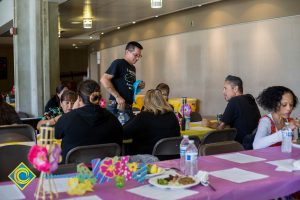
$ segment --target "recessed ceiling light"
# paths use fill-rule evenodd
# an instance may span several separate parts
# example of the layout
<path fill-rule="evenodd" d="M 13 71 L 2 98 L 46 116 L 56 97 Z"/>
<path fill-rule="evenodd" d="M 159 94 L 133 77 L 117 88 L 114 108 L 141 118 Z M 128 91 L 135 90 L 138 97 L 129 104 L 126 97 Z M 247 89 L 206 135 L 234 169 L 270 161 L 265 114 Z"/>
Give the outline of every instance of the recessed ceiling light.
<path fill-rule="evenodd" d="M 157 18 L 158 16 L 159 15 L 154 16 Z"/>
<path fill-rule="evenodd" d="M 79 46 L 75 46 L 76 50 L 78 47 Z"/>
<path fill-rule="evenodd" d="M 77 45 L 74 43 L 71 45 L 74 47 Z"/>
<path fill-rule="evenodd" d="M 120 27 L 117 27 L 117 29 L 120 29 Z"/>
<path fill-rule="evenodd" d="M 199 4 L 198 7 L 201 7 L 202 5 L 203 4 Z"/>
<path fill-rule="evenodd" d="M 80 24 L 82 22 L 76 21 L 72 21 L 71 24 Z"/>
<path fill-rule="evenodd" d="M 101 32 L 102 36 L 104 33 L 105 32 Z"/>
<path fill-rule="evenodd" d="M 133 21 L 132 24 L 135 24 L 137 22 Z"/>
<path fill-rule="evenodd" d="M 94 37 L 91 36 L 88 38 L 92 39 Z"/>

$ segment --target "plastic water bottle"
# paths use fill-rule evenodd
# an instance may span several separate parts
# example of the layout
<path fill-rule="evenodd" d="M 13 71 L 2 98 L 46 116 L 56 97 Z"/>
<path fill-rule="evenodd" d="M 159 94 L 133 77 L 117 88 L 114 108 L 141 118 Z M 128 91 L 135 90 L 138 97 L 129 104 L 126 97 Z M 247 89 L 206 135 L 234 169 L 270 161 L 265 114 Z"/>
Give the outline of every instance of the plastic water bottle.
<path fill-rule="evenodd" d="M 183 135 L 183 138 L 180 144 L 180 169 L 184 174 L 185 166 L 185 159 L 186 149 L 189 144 L 189 140 L 188 135 Z"/>
<path fill-rule="evenodd" d="M 118 118 L 119 122 L 123 125 L 122 126 L 126 123 L 125 114 L 124 112 L 119 112 L 118 114 Z"/>
<path fill-rule="evenodd" d="M 282 140 L 281 151 L 287 153 L 291 153 L 292 151 L 292 131 L 290 127 L 289 128 L 289 123 L 287 122 L 286 121 L 285 125 L 281 131 L 282 133 Z"/>
<path fill-rule="evenodd" d="M 198 170 L 198 150 L 194 144 L 194 142 L 193 140 L 189 140 L 189 145 L 187 146 L 185 158 L 185 175 L 188 176 L 195 176 L 197 174 Z"/>
<path fill-rule="evenodd" d="M 6 103 L 10 103 L 10 98 L 8 94 L 6 96 Z"/>
<path fill-rule="evenodd" d="M 293 132 L 293 142 L 297 143 L 299 134 L 299 128 L 295 128 L 295 130 Z M 294 120 L 298 122 L 298 119 L 297 118 Z"/>

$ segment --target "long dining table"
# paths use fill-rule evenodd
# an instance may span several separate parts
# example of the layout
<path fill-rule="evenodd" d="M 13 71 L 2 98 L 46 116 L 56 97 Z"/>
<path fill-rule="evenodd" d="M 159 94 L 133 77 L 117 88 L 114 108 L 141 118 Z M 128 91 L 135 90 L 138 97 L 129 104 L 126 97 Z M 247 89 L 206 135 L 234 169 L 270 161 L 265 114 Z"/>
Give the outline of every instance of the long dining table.
<path fill-rule="evenodd" d="M 181 199 L 199 200 L 210 199 L 226 199 L 230 200 L 251 199 L 259 200 L 272 199 L 285 196 L 291 194 L 300 190 L 300 170 L 291 172 L 285 171 L 277 171 L 275 165 L 268 163 L 271 161 L 280 161 L 288 159 L 300 160 L 300 149 L 294 147 L 292 153 L 282 153 L 279 147 L 270 147 L 257 150 L 243 151 L 236 153 L 199 157 L 198 162 L 199 170 L 201 170 L 209 172 L 209 182 L 215 189 L 199 185 L 186 189 L 177 191 L 169 189 L 161 189 L 154 186 L 150 186 L 147 181 L 141 184 L 136 181 L 132 180 L 126 182 L 124 188 L 116 188 L 114 181 L 94 186 L 94 192 L 85 193 L 85 199 L 172 199 L 179 198 L 181 193 L 188 192 L 187 196 L 183 195 Z M 33 199 L 35 189 L 37 185 L 37 178 L 22 191 L 20 191 L 23 195 L 24 199 Z M 175 167 L 179 167 L 179 159 L 159 162 L 156 164 L 166 168 Z M 225 176 L 232 173 L 236 180 L 227 180 L 233 177 L 223 178 L 219 173 L 224 170 L 229 170 Z M 13 182 L 2 182 L 0 185 L 0 191 L 5 190 L 5 187 L 12 186 Z M 66 192 L 62 192 L 58 194 L 60 199 L 67 198 L 71 198 Z M 250 173 L 254 173 L 253 177 L 248 174 L 239 174 L 241 171 Z M 236 157 L 238 161 L 234 161 L 227 159 Z M 255 180 L 250 179 L 256 176 Z M 174 197 L 178 192 L 178 196 Z M 238 157 L 242 158 L 239 161 Z"/>

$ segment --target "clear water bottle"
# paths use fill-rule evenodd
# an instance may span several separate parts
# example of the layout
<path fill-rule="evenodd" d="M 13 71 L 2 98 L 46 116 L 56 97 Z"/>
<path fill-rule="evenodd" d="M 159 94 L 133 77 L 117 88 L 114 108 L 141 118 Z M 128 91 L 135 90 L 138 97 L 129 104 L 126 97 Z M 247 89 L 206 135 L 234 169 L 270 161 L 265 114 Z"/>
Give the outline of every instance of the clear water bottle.
<path fill-rule="evenodd" d="M 197 174 L 198 170 L 198 150 L 194 144 L 194 142 L 193 140 L 189 140 L 189 145 L 187 146 L 185 158 L 185 175 L 188 176 L 195 176 Z"/>
<path fill-rule="evenodd" d="M 286 121 L 285 125 L 281 131 L 282 133 L 282 140 L 281 151 L 285 153 L 291 153 L 292 151 L 292 131 L 290 127 L 289 128 L 289 123 L 287 122 Z"/>
<path fill-rule="evenodd" d="M 120 111 L 118 113 L 118 118 L 119 122 L 123 125 L 122 126 L 126 123 L 125 114 L 124 112 Z"/>
<path fill-rule="evenodd" d="M 189 140 L 188 135 L 183 135 L 183 138 L 180 144 L 180 169 L 184 174 L 185 166 L 185 157 L 186 149 L 189 144 Z"/>
<path fill-rule="evenodd" d="M 10 103 L 10 98 L 8 94 L 6 96 L 6 103 Z"/>
<path fill-rule="evenodd" d="M 299 128 L 295 128 L 293 132 L 293 142 L 296 143 L 298 142 L 299 130 Z M 298 122 L 298 120 L 296 117 L 295 121 Z"/>

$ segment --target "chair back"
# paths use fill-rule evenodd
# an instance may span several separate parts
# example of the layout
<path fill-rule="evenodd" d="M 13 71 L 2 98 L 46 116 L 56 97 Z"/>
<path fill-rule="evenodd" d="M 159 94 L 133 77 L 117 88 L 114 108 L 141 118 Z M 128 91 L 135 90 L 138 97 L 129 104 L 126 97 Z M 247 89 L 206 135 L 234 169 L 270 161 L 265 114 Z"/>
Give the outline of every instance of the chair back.
<path fill-rule="evenodd" d="M 32 170 L 35 175 L 38 175 L 39 172 L 35 169 L 34 168 L 30 162 L 28 161 L 27 156 L 30 150 L 31 146 L 23 145 L 8 145 L 4 146 L 0 146 L 0 161 L 1 165 L 0 176 L 0 181 L 7 181 L 9 180 L 8 175 L 22 162 L 31 170 Z"/>
<path fill-rule="evenodd" d="M 196 112 L 191 112 L 190 115 L 190 120 L 191 122 L 195 122 L 202 121 L 202 117 L 200 113 Z"/>
<path fill-rule="evenodd" d="M 66 164 L 71 163 L 81 163 L 90 164 L 92 160 L 98 158 L 102 159 L 106 157 L 109 157 L 120 156 L 121 152 L 121 149 L 119 145 L 115 143 L 108 143 L 106 144 L 99 144 L 95 145 L 79 146 L 74 148 L 69 151 L 66 156 Z"/>
<path fill-rule="evenodd" d="M 0 143 L 19 142 L 23 142 L 32 141 L 36 142 L 36 135 L 35 131 L 30 125 L 24 124 L 16 124 L 12 125 L 8 125 L 0 126 Z"/>
<path fill-rule="evenodd" d="M 206 144 L 214 143 L 219 142 L 227 141 L 231 141 L 235 139 L 237 132 L 235 128 L 226 128 L 228 129 L 219 130 L 215 130 L 210 132 L 205 135 L 201 141 L 201 145 Z"/>
<path fill-rule="evenodd" d="M 164 138 L 158 141 L 155 145 L 153 149 L 152 155 L 158 157 L 160 161 L 161 160 L 175 159 L 180 157 L 180 144 L 183 138 L 184 137 L 180 136 L 178 137 L 174 137 Z M 194 141 L 195 146 L 198 148 L 200 144 L 200 140 L 199 137 L 195 136 L 189 136 L 189 139 Z"/>
<path fill-rule="evenodd" d="M 22 123 L 25 124 L 31 125 L 35 130 L 36 130 L 38 122 L 42 119 L 40 118 L 21 118 Z"/>
<path fill-rule="evenodd" d="M 235 152 L 244 150 L 244 147 L 239 143 L 235 141 L 226 141 L 222 142 L 219 142 L 207 144 L 201 145 L 199 149 L 199 155 L 203 156 L 212 155 L 218 154 Z"/>

